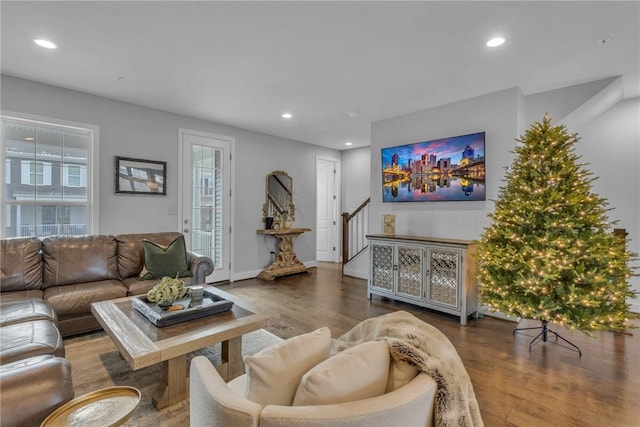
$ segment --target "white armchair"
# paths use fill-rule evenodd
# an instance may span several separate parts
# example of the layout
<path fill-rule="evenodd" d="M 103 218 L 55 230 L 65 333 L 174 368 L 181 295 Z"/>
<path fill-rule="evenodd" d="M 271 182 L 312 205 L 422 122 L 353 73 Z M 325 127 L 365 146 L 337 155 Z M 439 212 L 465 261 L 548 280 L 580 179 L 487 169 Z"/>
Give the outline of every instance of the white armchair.
<path fill-rule="evenodd" d="M 209 360 L 202 356 L 192 359 L 190 378 L 190 414 L 192 427 L 218 426 L 217 427 L 333 427 L 349 426 L 386 427 L 392 426 L 401 427 L 433 426 L 433 405 L 436 389 L 436 382 L 428 375 L 422 372 L 407 384 L 391 392 L 375 397 L 349 402 L 326 405 L 306 406 L 261 405 L 243 397 L 242 392 L 246 378 L 246 374 L 234 380 L 229 384 L 225 383 Z"/>

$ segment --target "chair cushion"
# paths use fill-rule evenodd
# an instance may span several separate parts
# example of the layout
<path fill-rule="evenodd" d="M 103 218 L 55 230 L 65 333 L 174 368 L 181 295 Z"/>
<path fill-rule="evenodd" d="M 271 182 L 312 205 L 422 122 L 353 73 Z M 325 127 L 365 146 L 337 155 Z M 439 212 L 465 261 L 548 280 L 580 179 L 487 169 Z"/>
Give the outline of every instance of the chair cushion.
<path fill-rule="evenodd" d="M 247 380 L 247 376 L 248 375 L 244 374 L 233 379 L 227 383 L 227 386 L 234 392 L 241 396 L 243 395 L 245 390 Z"/>
<path fill-rule="evenodd" d="M 387 344 L 381 341 L 369 341 L 343 351 L 323 361 L 304 374 L 298 387 L 293 402 L 293 406 L 318 405 L 325 405 L 360 400 L 384 394 L 386 388 L 389 369 L 390 356 Z"/>
<path fill-rule="evenodd" d="M 168 245 L 166 246 L 147 240 L 143 240 L 144 268 L 140 275 L 142 280 L 153 279 L 160 279 L 163 277 L 168 276 L 173 278 L 178 277 L 192 277 L 189 267 L 184 236 L 180 235 Z"/>
<path fill-rule="evenodd" d="M 304 373 L 319 363 L 328 358 L 330 350 L 331 334 L 327 326 L 312 332 L 291 338 L 269 347 L 253 355 L 244 357 L 247 379 L 245 390 L 245 397 L 254 402 L 264 405 L 291 405 L 298 385 Z"/>
<path fill-rule="evenodd" d="M 391 360 L 389 367 L 389 372 L 386 390 L 385 389 L 385 394 L 402 387 L 407 384 L 418 375 L 419 371 L 418 368 L 403 361 Z"/>

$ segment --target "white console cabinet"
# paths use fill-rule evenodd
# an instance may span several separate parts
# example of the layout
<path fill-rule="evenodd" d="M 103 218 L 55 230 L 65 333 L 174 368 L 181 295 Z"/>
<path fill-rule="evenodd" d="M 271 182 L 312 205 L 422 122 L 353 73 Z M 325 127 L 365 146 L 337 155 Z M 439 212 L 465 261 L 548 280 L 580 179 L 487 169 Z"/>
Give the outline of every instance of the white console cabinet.
<path fill-rule="evenodd" d="M 391 235 L 368 235 L 370 250 L 370 268 L 368 286 L 368 299 L 375 295 L 410 303 L 459 316 L 461 325 L 466 325 L 468 316 L 477 312 L 478 306 L 477 300 L 475 243 L 471 241 L 415 236 Z"/>

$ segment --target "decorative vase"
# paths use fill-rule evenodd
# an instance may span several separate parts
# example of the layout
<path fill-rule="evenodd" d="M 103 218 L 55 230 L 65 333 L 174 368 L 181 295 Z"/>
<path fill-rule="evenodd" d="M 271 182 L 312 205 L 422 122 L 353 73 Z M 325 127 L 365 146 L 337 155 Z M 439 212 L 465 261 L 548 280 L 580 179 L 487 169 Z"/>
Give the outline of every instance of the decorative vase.
<path fill-rule="evenodd" d="M 265 229 L 273 229 L 274 222 L 274 218 L 272 217 L 266 217 L 265 220 Z"/>
<path fill-rule="evenodd" d="M 386 235 L 395 235 L 395 215 L 391 214 L 384 214 L 386 215 L 382 215 L 382 224 L 383 234 Z"/>
<path fill-rule="evenodd" d="M 199 285 L 194 285 L 189 288 L 189 293 L 191 300 L 191 304 L 194 305 L 198 305 L 202 303 L 204 293 L 204 289 L 203 286 Z"/>
<path fill-rule="evenodd" d="M 283 224 L 281 228 L 286 229 L 287 229 L 291 228 L 293 224 L 293 220 L 283 220 Z"/>

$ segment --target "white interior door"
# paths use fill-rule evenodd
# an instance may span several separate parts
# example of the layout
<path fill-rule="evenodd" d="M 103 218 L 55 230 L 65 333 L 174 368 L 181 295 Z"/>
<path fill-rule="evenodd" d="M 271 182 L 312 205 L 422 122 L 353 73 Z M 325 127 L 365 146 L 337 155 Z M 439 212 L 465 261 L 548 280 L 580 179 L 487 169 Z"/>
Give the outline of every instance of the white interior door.
<path fill-rule="evenodd" d="M 181 129 L 180 134 L 181 169 L 180 174 L 180 201 L 179 218 L 181 229 L 185 236 L 188 248 L 203 255 L 211 257 L 214 263 L 214 273 L 206 278 L 206 282 L 210 283 L 230 280 L 231 256 L 231 209 L 232 205 L 231 194 L 231 160 L 232 140 L 223 137 Z"/>
<path fill-rule="evenodd" d="M 338 251 L 338 205 L 337 182 L 338 160 L 328 159 L 318 157 L 316 160 L 316 204 L 317 208 L 316 219 L 316 258 L 318 261 L 339 262 Z"/>

